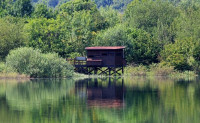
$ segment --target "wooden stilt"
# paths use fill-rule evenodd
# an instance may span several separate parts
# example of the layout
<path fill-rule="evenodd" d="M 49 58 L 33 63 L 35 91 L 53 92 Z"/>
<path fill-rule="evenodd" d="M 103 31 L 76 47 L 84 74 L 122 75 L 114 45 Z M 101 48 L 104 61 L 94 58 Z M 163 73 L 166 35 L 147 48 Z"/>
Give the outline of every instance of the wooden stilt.
<path fill-rule="evenodd" d="M 111 76 L 111 68 L 109 66 L 108 70 L 109 68 L 109 76 Z"/>
<path fill-rule="evenodd" d="M 85 66 L 81 67 L 81 66 L 79 67 L 75 67 L 75 72 L 76 72 L 89 75 L 93 74 L 100 75 L 107 75 L 105 76 L 109 75 L 110 76 L 115 75 L 113 76 L 122 75 L 124 72 L 124 67 L 89 67 Z"/>

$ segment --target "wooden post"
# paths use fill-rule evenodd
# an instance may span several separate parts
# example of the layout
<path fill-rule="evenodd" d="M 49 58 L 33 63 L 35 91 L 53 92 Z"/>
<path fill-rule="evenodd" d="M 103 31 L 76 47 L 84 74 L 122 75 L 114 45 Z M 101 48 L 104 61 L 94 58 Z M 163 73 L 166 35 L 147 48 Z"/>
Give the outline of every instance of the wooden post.
<path fill-rule="evenodd" d="M 111 74 L 111 68 L 109 66 L 109 77 Z"/>
<path fill-rule="evenodd" d="M 96 68 L 95 66 L 94 73 L 95 74 L 97 74 L 98 70 L 97 66 Z"/>

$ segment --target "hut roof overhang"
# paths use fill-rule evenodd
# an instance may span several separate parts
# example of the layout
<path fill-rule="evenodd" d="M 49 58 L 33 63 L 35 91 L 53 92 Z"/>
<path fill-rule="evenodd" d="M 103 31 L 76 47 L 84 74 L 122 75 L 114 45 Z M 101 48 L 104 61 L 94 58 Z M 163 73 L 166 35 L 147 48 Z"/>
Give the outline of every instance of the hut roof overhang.
<path fill-rule="evenodd" d="M 97 47 L 87 47 L 84 49 L 89 50 L 114 50 L 125 49 L 125 46 L 99 46 Z"/>

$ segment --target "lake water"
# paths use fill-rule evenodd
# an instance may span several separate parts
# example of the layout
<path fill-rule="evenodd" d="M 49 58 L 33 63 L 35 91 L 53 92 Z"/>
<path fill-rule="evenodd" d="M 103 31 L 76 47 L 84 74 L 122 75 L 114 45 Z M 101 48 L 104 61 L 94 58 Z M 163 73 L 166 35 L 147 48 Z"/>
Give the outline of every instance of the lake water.
<path fill-rule="evenodd" d="M 144 78 L 136 78 L 108 78 L 77 80 L 70 79 L 56 80 L 34 80 L 30 81 L 20 80 L 0 80 L 0 123 L 75 123 L 200 123 L 200 82 L 197 80 L 175 80 L 159 78 L 146 79 Z"/>

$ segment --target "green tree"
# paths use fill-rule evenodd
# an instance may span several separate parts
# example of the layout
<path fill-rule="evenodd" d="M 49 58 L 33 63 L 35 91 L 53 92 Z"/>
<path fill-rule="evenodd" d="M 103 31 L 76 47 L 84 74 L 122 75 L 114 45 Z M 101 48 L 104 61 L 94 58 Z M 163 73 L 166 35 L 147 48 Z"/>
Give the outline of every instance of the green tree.
<path fill-rule="evenodd" d="M 169 30 L 171 29 L 171 25 L 173 22 L 175 18 L 179 16 L 179 9 L 174 6 L 171 3 L 163 1 L 157 0 L 156 1 L 150 0 L 149 1 L 145 0 L 141 1 L 139 0 L 135 0 L 129 4 L 125 12 L 125 17 L 127 21 L 127 25 L 129 26 L 138 28 L 143 29 L 151 34 L 161 42 L 162 42 L 163 45 L 167 43 L 168 42 L 173 42 L 174 40 L 174 35 L 173 31 Z"/>
<path fill-rule="evenodd" d="M 151 37 L 151 35 L 143 30 L 140 29 L 130 28 L 123 25 L 118 25 L 114 27 L 104 31 L 98 34 L 96 39 L 94 43 L 94 46 L 118 46 L 126 46 L 126 49 L 125 54 L 126 58 L 129 63 L 137 63 L 148 64 L 154 62 L 158 62 L 157 56 L 158 56 L 160 50 L 159 45 L 159 44 L 156 40 Z"/>
<path fill-rule="evenodd" d="M 1 0 L 0 3 L 0 17 L 4 17 L 4 16 L 8 15 L 7 4 L 8 6 L 8 0 Z"/>
<path fill-rule="evenodd" d="M 64 34 L 62 34 L 60 29 L 62 25 L 57 23 L 59 23 L 59 22 L 53 19 L 40 18 L 38 19 L 31 19 L 28 24 L 25 25 L 25 30 L 27 33 L 29 38 L 28 45 L 29 46 L 39 49 L 46 53 L 49 52 L 56 52 L 63 56 L 64 56 L 65 53 L 66 55 L 65 50 L 66 44 L 59 38 Z"/>
<path fill-rule="evenodd" d="M 62 27 L 64 34 L 62 40 L 66 42 L 67 42 L 67 50 L 68 54 L 73 53 L 71 52 L 76 52 L 81 54 L 84 55 L 86 45 L 87 46 L 89 46 L 94 43 L 93 42 L 95 37 L 98 32 L 99 31 L 108 27 L 108 24 L 106 20 L 102 17 L 100 13 L 96 7 L 95 3 L 90 1 L 91 0 L 74 0 L 76 1 L 71 1 L 64 4 L 60 7 L 60 11 L 58 16 L 57 18 L 63 26 Z"/>
<path fill-rule="evenodd" d="M 11 15 L 16 16 L 22 17 L 25 16 L 30 16 L 33 11 L 33 7 L 31 3 L 31 0 L 17 0 L 13 2 L 9 2 L 12 4 L 8 7 L 12 7 L 10 9 L 12 10 L 9 11 Z"/>
<path fill-rule="evenodd" d="M 18 18 L 12 17 L 6 17 L 4 18 L 0 18 L 0 38 L 0 59 L 4 59 L 6 57 L 10 50 L 21 46 L 24 46 L 26 41 L 27 41 L 27 38 L 23 30 L 24 25 L 23 20 Z"/>
<path fill-rule="evenodd" d="M 200 42 L 200 26 L 199 28 L 200 22 L 200 14 L 199 16 L 200 8 L 200 4 L 192 3 L 188 4 L 186 3 L 181 6 L 181 11 L 182 9 L 181 15 L 180 17 L 175 19 L 174 23 L 174 27 L 176 32 L 176 37 L 179 38 L 183 39 L 188 37 L 192 37 L 194 41 L 198 42 L 199 40 Z"/>
<path fill-rule="evenodd" d="M 31 19 L 26 25 L 25 29 L 30 37 L 28 45 L 42 50 L 44 52 L 56 52 L 60 55 L 64 57 L 70 56 L 71 53 L 75 52 L 84 55 L 85 49 L 86 46 L 90 46 L 92 44 L 93 40 L 95 37 L 97 32 L 101 30 L 107 28 L 108 24 L 97 9 L 95 3 L 90 1 L 85 0 L 74 0 L 76 1 L 71 1 L 61 5 L 59 9 L 59 12 L 56 18 L 57 19 L 47 19 L 43 18 L 37 19 Z M 44 7 L 36 7 L 35 12 L 33 15 L 37 15 L 36 18 L 40 15 L 46 15 L 47 9 L 42 5 Z"/>
<path fill-rule="evenodd" d="M 192 69 L 193 61 L 194 63 L 193 57 L 195 46 L 195 42 L 193 42 L 192 38 L 186 38 L 184 39 L 179 40 L 181 39 L 175 41 L 175 43 L 171 43 L 167 45 L 165 45 L 163 51 L 162 49 L 161 54 L 162 62 L 164 62 L 164 64 L 169 64 L 167 65 L 174 66 L 176 69 L 181 70 L 188 70 Z"/>
<path fill-rule="evenodd" d="M 112 7 L 104 7 L 106 8 L 101 7 L 99 10 L 99 11 L 102 17 L 103 16 L 104 17 L 109 26 L 110 27 L 114 27 L 116 24 L 121 23 L 122 23 L 123 14 L 120 13 L 116 10 L 112 9 Z"/>
<path fill-rule="evenodd" d="M 60 13 L 64 14 L 67 15 L 65 14 L 72 16 L 73 18 L 77 18 L 75 17 L 77 13 L 87 13 L 90 17 L 93 20 L 89 20 L 91 21 L 90 28 L 91 31 L 97 31 L 103 29 L 105 29 L 107 27 L 107 23 L 106 23 L 104 18 L 100 15 L 100 13 L 97 8 L 94 2 L 92 2 L 89 0 L 74 0 L 76 1 L 71 1 L 64 4 L 60 6 Z"/>
<path fill-rule="evenodd" d="M 34 8 L 34 13 L 33 11 L 32 16 L 35 18 L 39 18 L 43 17 L 46 18 L 50 18 L 54 17 L 54 13 L 52 9 L 47 7 L 47 5 L 42 3 L 39 3 L 35 5 Z"/>

